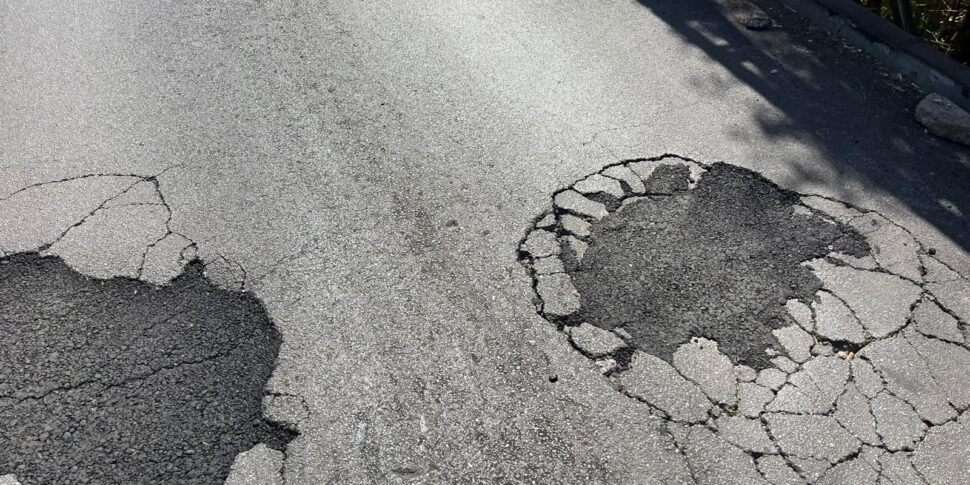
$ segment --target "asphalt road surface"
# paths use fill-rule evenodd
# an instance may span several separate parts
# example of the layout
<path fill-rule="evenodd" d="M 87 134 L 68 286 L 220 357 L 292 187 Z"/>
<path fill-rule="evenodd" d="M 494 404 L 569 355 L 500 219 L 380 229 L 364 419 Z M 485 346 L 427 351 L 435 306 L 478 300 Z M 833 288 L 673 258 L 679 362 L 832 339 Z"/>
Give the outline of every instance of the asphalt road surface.
<path fill-rule="evenodd" d="M 286 448 L 267 441 L 238 456 L 228 481 L 260 483 L 680 483 L 746 476 L 702 471 L 742 467 L 744 459 L 708 467 L 707 456 L 730 455 L 710 430 L 673 427 L 641 379 L 622 392 L 555 326 L 535 311 L 532 273 L 518 262 L 520 242 L 560 189 L 617 161 L 673 153 L 705 162 L 725 161 L 752 170 L 786 190 L 824 195 L 876 211 L 913 234 L 941 267 L 919 286 L 966 305 L 965 275 L 970 274 L 970 168 L 968 150 L 928 136 L 911 118 L 919 94 L 878 66 L 779 10 L 775 30 L 754 33 L 742 30 L 736 10 L 721 10 L 716 3 L 668 1 L 461 2 L 445 1 L 312 2 L 266 0 L 247 2 L 3 2 L 0 6 L 0 248 L 6 255 L 39 250 L 91 278 L 123 277 L 166 285 L 196 258 L 203 261 L 205 282 L 257 298 L 282 338 L 262 404 L 265 417 L 299 431 Z M 904 389 L 885 390 L 863 398 L 892 416 L 914 410 L 937 430 L 915 430 L 936 449 L 959 449 L 967 416 L 962 395 L 911 404 Z M 855 442 L 844 437 L 841 448 L 793 449 L 759 467 L 781 473 L 788 465 L 808 479 L 853 458 Z M 808 427 L 778 419 L 776 444 L 824 441 L 825 414 Z M 959 458 L 943 454 L 916 469 L 943 482 L 963 474 Z M 892 368 L 893 333 L 861 361 Z M 965 328 L 968 316 L 951 303 L 941 310 Z M 893 453 L 909 453 L 917 441 L 904 433 Z M 894 456 L 874 458 L 883 474 L 897 464 Z M 633 355 L 631 371 L 650 359 Z M 909 335 L 906 350 L 926 343 Z M 37 410 L 30 420 L 50 419 Z"/>

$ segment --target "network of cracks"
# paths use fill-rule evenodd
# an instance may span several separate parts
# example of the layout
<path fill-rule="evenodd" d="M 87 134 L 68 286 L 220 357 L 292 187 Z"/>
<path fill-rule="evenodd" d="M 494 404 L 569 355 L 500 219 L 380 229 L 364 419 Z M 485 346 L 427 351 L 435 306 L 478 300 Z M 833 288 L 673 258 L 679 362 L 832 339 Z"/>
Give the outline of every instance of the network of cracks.
<path fill-rule="evenodd" d="M 970 366 L 970 282 L 904 228 L 879 213 L 820 196 L 799 194 L 783 189 L 751 171 L 723 163 L 707 164 L 672 155 L 616 163 L 552 195 L 552 210 L 538 217 L 520 246 L 520 259 L 533 276 L 538 313 L 556 325 L 617 391 L 650 407 L 698 483 L 958 483 L 970 476 L 966 450 L 970 448 L 970 386 L 965 385 Z"/>
<path fill-rule="evenodd" d="M 95 483 L 225 483 L 242 483 L 261 462 L 278 479 L 287 444 L 296 436 L 296 424 L 286 410 L 306 407 L 298 397 L 265 392 L 283 339 L 261 302 L 251 293 L 235 277 L 236 267 L 222 256 L 203 263 L 195 243 L 171 228 L 172 213 L 156 176 L 129 174 L 93 174 L 31 184 L 0 198 L 0 219 L 8 223 L 0 237 L 0 380 L 0 484 Z"/>

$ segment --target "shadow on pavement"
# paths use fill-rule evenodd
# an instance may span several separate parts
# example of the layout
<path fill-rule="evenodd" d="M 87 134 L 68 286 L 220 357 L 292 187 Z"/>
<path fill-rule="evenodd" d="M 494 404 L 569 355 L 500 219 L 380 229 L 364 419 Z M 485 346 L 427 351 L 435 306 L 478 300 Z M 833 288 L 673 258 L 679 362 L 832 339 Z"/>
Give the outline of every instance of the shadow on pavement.
<path fill-rule="evenodd" d="M 770 114 L 768 109 L 753 113 L 765 137 L 781 139 L 797 139 L 822 151 L 831 165 L 846 180 L 856 179 L 864 185 L 891 194 L 966 250 L 970 250 L 970 150 L 927 134 L 913 117 L 912 111 L 920 95 L 904 81 L 894 83 L 879 65 L 870 59 L 847 49 L 783 7 L 765 5 L 771 17 L 781 25 L 769 31 L 743 33 L 738 12 L 711 2 L 693 2 L 637 0 L 683 37 L 756 91 L 785 116 L 782 120 Z M 807 183 L 826 183 L 819 175 L 797 166 L 798 178 Z M 698 78 L 699 88 L 714 81 Z"/>

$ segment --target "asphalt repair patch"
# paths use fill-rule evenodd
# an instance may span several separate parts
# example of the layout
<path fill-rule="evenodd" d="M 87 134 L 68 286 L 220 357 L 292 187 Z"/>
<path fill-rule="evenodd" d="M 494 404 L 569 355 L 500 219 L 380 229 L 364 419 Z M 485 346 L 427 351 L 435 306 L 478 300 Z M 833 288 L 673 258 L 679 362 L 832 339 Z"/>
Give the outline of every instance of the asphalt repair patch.
<path fill-rule="evenodd" d="M 211 284 L 202 274 L 202 263 L 195 261 L 167 286 L 156 286 L 128 278 L 92 279 L 75 272 L 59 258 L 25 252 L 0 259 L 0 425 L 0 475 L 14 474 L 23 485 L 57 483 L 223 483 L 237 454 L 261 442 L 282 451 L 296 432 L 263 419 L 261 404 L 282 341 L 261 303 L 250 294 L 226 291 Z"/>
<path fill-rule="evenodd" d="M 642 198 L 592 226 L 591 244 L 582 263 L 569 273 L 582 298 L 583 308 L 576 317 L 604 329 L 623 327 L 637 347 L 670 362 L 675 350 L 692 337 L 703 337 L 719 342 L 721 350 L 736 361 L 759 369 L 770 365 L 766 348 L 778 345 L 770 331 L 787 325 L 786 301 L 796 299 L 808 302 L 821 287 L 821 281 L 800 263 L 837 251 L 863 257 L 869 249 L 859 232 L 843 224 L 829 224 L 822 217 L 796 214 L 798 195 L 784 190 L 755 173 L 732 165 L 713 164 L 692 189 L 687 188 L 689 174 L 685 166 L 662 165 L 653 173 L 651 185 L 674 188 Z"/>

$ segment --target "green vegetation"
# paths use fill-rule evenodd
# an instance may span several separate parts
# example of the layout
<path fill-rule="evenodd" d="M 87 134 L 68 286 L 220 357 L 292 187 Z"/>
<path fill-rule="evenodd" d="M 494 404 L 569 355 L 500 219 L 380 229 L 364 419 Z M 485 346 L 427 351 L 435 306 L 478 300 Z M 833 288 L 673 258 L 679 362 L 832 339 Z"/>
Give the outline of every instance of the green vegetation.
<path fill-rule="evenodd" d="M 970 0 L 855 0 L 860 4 L 888 19 L 908 31 L 923 38 L 943 52 L 965 64 L 970 64 Z"/>

